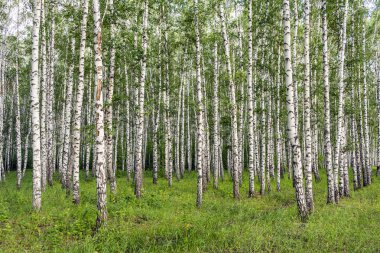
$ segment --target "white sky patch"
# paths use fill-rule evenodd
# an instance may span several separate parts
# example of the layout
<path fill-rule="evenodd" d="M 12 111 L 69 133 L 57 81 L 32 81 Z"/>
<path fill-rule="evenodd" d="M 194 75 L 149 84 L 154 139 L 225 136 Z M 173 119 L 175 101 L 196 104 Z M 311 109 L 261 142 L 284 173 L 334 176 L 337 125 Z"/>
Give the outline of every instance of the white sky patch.
<path fill-rule="evenodd" d="M 10 3 L 13 1 L 8 1 L 7 7 L 6 7 L 9 11 L 8 19 L 6 23 L 6 30 L 5 32 L 7 36 L 16 36 L 18 30 L 19 35 L 20 39 L 24 39 L 28 34 L 26 33 L 28 27 L 32 26 L 32 21 L 30 13 L 30 9 L 27 5 L 27 3 L 22 2 L 24 1 L 19 1 L 18 6 L 17 3 Z M 18 22 L 18 26 L 17 28 L 17 24 Z"/>

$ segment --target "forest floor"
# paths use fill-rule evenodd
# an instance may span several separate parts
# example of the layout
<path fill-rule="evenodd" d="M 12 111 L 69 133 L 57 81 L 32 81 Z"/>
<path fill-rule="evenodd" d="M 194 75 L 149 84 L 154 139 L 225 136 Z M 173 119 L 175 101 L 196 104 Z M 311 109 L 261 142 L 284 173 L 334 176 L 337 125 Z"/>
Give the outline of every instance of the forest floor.
<path fill-rule="evenodd" d="M 150 174 L 145 175 L 143 197 L 139 200 L 135 199 L 131 183 L 126 183 L 125 173 L 118 174 L 118 192 L 107 204 L 109 216 L 108 224 L 95 233 L 94 228 L 96 217 L 96 180 L 81 181 L 81 205 L 75 206 L 57 181 L 43 193 L 42 209 L 39 213 L 33 212 L 31 205 L 32 191 L 32 172 L 28 169 L 20 190 L 16 190 L 16 176 L 14 172 L 9 173 L 5 183 L 0 183 L 0 252 L 254 252 L 380 252 L 380 182 L 375 177 L 372 185 L 353 193 L 351 184 L 351 198 L 342 199 L 338 205 L 326 205 L 326 177 L 322 173 L 322 181 L 314 184 L 315 210 L 306 223 L 302 223 L 297 215 L 294 190 L 288 178 L 283 179 L 281 191 L 277 192 L 272 181 L 272 191 L 264 196 L 256 195 L 253 199 L 247 198 L 247 174 L 241 189 L 241 198 L 238 202 L 232 198 L 232 184 L 229 179 L 220 183 L 220 187 L 217 191 L 212 188 L 212 183 L 204 196 L 202 209 L 195 208 L 196 192 L 196 173 L 185 174 L 185 178 L 179 182 L 174 179 L 173 185 L 170 189 L 165 180 L 161 177 L 157 185 L 153 185 Z M 256 190 L 260 187 L 256 180 L 255 184 Z"/>

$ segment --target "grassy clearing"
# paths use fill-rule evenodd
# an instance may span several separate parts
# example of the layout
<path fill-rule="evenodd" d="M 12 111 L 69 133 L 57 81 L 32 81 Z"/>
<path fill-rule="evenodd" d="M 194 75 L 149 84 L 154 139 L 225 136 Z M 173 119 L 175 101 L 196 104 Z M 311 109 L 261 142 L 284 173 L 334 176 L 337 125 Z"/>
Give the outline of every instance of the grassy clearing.
<path fill-rule="evenodd" d="M 17 191 L 15 173 L 10 173 L 5 183 L 0 184 L 0 252 L 161 252 L 258 252 L 380 252 L 380 184 L 376 178 L 371 186 L 352 193 L 352 198 L 340 200 L 339 205 L 326 205 L 326 178 L 322 173 L 322 182 L 314 184 L 315 212 L 306 223 L 302 223 L 297 216 L 294 192 L 289 179 L 283 179 L 281 192 L 274 191 L 264 196 L 257 196 L 252 199 L 246 197 L 248 183 L 245 180 L 241 192 L 242 197 L 239 202 L 232 199 L 232 185 L 229 179 L 220 183 L 220 190 L 214 190 L 211 185 L 205 194 L 203 207 L 199 210 L 195 207 L 196 173 L 186 174 L 182 181 L 173 183 L 173 187 L 169 189 L 165 180 L 161 178 L 158 185 L 153 185 L 150 174 L 145 175 L 143 197 L 140 201 L 135 199 L 131 183 L 126 184 L 125 174 L 118 174 L 118 194 L 108 201 L 109 220 L 107 225 L 95 234 L 93 230 L 96 217 L 96 197 L 95 180 L 81 181 L 81 205 L 76 207 L 67 197 L 56 180 L 54 187 L 48 187 L 43 196 L 43 208 L 38 214 L 31 209 L 32 177 L 30 169 L 26 175 L 21 190 Z M 273 181 L 272 189 L 276 189 Z"/>

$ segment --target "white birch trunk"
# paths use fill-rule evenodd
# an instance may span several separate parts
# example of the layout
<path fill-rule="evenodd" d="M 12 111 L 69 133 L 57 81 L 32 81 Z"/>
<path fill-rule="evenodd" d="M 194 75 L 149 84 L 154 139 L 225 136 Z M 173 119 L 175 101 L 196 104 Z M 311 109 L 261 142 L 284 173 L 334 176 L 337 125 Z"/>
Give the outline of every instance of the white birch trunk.
<path fill-rule="evenodd" d="M 86 32 L 88 12 L 88 0 L 82 0 L 82 10 L 83 14 L 81 26 L 81 34 L 79 56 L 79 75 L 76 100 L 76 106 L 74 115 L 73 136 L 73 144 L 72 142 L 73 150 L 73 201 L 76 205 L 80 203 L 79 178 L 79 166 L 80 161 L 79 157 L 80 153 L 80 147 L 81 133 L 80 129 L 81 123 L 82 108 L 84 89 L 84 69 L 85 59 L 86 37 Z"/>
<path fill-rule="evenodd" d="M 158 178 L 159 161 L 158 158 L 158 144 L 157 135 L 159 126 L 160 118 L 160 105 L 162 93 L 161 90 L 161 84 L 162 80 L 161 71 L 161 44 L 160 42 L 159 53 L 159 74 L 158 72 L 159 77 L 158 98 L 158 102 L 157 109 L 153 107 L 153 122 L 154 126 L 153 131 L 153 184 L 157 184 Z M 159 35 L 161 38 L 161 31 Z M 156 93 L 157 95 L 157 90 Z"/>
<path fill-rule="evenodd" d="M 322 5 L 322 27 L 323 57 L 323 71 L 324 93 L 324 116 L 325 120 L 324 125 L 324 131 L 325 159 L 327 179 L 327 187 L 328 191 L 327 196 L 327 203 L 335 203 L 334 178 L 332 164 L 332 153 L 331 140 L 330 117 L 330 95 L 329 72 L 330 72 L 329 67 L 328 42 L 328 35 L 327 12 L 327 1 L 323 0 Z"/>
<path fill-rule="evenodd" d="M 283 9 L 284 13 L 283 15 L 284 37 L 284 53 L 285 63 L 286 79 L 287 97 L 288 129 L 288 137 L 291 144 L 294 175 L 296 195 L 297 204 L 299 213 L 302 219 L 307 218 L 307 210 L 304 191 L 302 170 L 301 155 L 298 135 L 296 125 L 296 118 L 294 114 L 294 102 L 293 79 L 291 53 L 290 23 L 290 19 L 289 0 L 283 0 Z"/>
<path fill-rule="evenodd" d="M 298 82 L 296 77 L 297 69 L 297 51 L 298 31 L 299 22 L 298 13 L 298 7 L 297 0 L 294 3 L 294 40 L 292 49 L 293 65 L 293 69 L 294 89 L 294 115 L 296 120 L 295 124 L 297 132 L 298 132 L 299 127 L 298 126 L 299 122 L 298 121 L 299 117 L 298 100 Z"/>
<path fill-rule="evenodd" d="M 304 15 L 304 27 L 305 25 L 304 34 L 304 67 L 305 65 L 304 74 L 304 112 L 305 116 L 304 123 L 304 127 L 305 137 L 304 135 L 305 143 L 305 164 L 306 190 L 306 200 L 307 210 L 309 213 L 313 212 L 314 206 L 313 196 L 312 179 L 312 150 L 311 127 L 311 116 L 310 81 L 310 53 L 309 48 L 310 20 L 310 16 L 311 8 L 309 0 L 305 0 Z"/>
<path fill-rule="evenodd" d="M 46 92 L 47 84 L 46 86 L 47 80 L 47 65 L 46 42 L 46 33 L 45 10 L 45 4 L 43 0 L 41 2 L 41 30 L 42 28 L 41 37 L 41 48 L 42 66 L 41 85 L 40 83 L 41 93 L 41 101 L 40 116 L 41 124 L 40 122 L 41 140 L 41 188 L 43 192 L 46 188 L 47 178 L 47 155 L 46 120 Z"/>
<path fill-rule="evenodd" d="M 97 227 L 99 228 L 102 224 L 106 222 L 107 218 L 106 199 L 106 179 L 105 156 L 104 124 L 103 101 L 102 86 L 103 78 L 102 47 L 102 38 L 100 18 L 99 0 L 93 0 L 94 33 L 94 45 L 95 57 L 96 79 L 96 98 L 95 102 L 96 110 L 96 162 L 97 200 L 97 207 L 98 211 L 97 218 Z"/>
<path fill-rule="evenodd" d="M 344 80 L 344 66 L 345 56 L 346 34 L 346 25 L 348 6 L 348 0 L 346 1 L 344 9 L 344 14 L 343 23 L 341 27 L 341 39 L 342 39 L 339 52 L 339 92 L 338 115 L 338 122 L 336 147 L 335 151 L 334 172 L 334 181 L 335 197 L 335 201 L 338 202 L 343 190 L 343 178 L 339 177 L 339 174 L 343 176 L 343 169 L 340 165 L 339 160 L 341 160 L 344 152 L 344 148 L 341 142 L 342 138 L 342 134 L 344 133 L 344 127 L 343 123 L 344 119 L 344 112 L 345 96 L 344 91 L 345 87 Z"/>
<path fill-rule="evenodd" d="M 194 0 L 195 17 L 194 18 L 195 35 L 196 57 L 196 78 L 197 86 L 196 84 L 197 96 L 197 126 L 198 124 L 197 133 L 197 155 L 196 153 L 197 161 L 197 198 L 196 205 L 199 209 L 202 205 L 203 189 L 202 175 L 203 167 L 204 163 L 203 162 L 204 145 L 204 124 L 203 120 L 204 120 L 203 102 L 204 102 L 202 89 L 201 70 L 201 54 L 200 50 L 201 50 L 199 30 L 198 23 L 198 0 Z"/>
<path fill-rule="evenodd" d="M 125 67 L 126 87 L 126 91 L 125 89 L 127 99 L 126 104 L 126 131 L 126 165 L 127 175 L 127 179 L 128 183 L 130 181 L 131 173 L 132 162 L 131 161 L 131 133 L 130 114 L 130 107 L 131 93 L 129 87 L 128 77 L 128 73 L 127 68 L 125 62 Z"/>
<path fill-rule="evenodd" d="M 280 130 L 280 123 L 281 125 L 280 118 L 280 112 L 281 108 L 280 97 L 280 62 L 281 58 L 280 53 L 280 47 L 278 51 L 279 52 L 278 61 L 277 85 L 276 89 L 277 91 L 276 98 L 277 102 L 276 115 L 276 137 L 277 135 L 276 142 L 277 163 L 276 187 L 276 191 L 280 191 L 281 187 L 281 170 L 282 156 L 281 152 L 282 144 L 282 138 Z"/>
<path fill-rule="evenodd" d="M 143 143 L 144 121 L 144 107 L 145 85 L 146 73 L 147 51 L 147 40 L 148 18 L 148 0 L 145 0 L 144 3 L 143 29 L 142 34 L 142 49 L 143 53 L 141 63 L 141 71 L 140 84 L 138 92 L 139 93 L 138 108 L 138 118 L 136 138 L 137 138 L 136 149 L 136 160 L 135 183 L 135 194 L 137 198 L 141 197 L 143 173 Z"/>
<path fill-rule="evenodd" d="M 214 181 L 213 184 L 215 189 L 219 188 L 218 187 L 218 183 L 220 170 L 220 156 L 219 152 L 220 148 L 220 139 L 219 112 L 219 82 L 218 77 L 219 73 L 218 71 L 219 67 L 218 56 L 218 45 L 216 41 L 214 44 L 214 76 L 213 95 L 214 117 L 214 122 L 213 151 L 214 156 L 213 163 L 213 177 Z"/>
<path fill-rule="evenodd" d="M 40 127 L 40 99 L 39 95 L 40 91 L 39 82 L 39 39 L 41 7 L 41 0 L 34 0 L 32 40 L 32 63 L 31 92 L 31 96 L 32 132 L 33 161 L 33 199 L 32 203 L 35 210 L 40 210 L 41 206 L 41 150 Z M 3 111 L 1 107 L 0 109 L 1 113 Z M 0 100 L 0 105 L 2 104 Z"/>
<path fill-rule="evenodd" d="M 53 5 L 51 12 L 51 27 L 49 49 L 49 75 L 47 95 L 47 121 L 48 127 L 47 125 L 48 130 L 47 145 L 47 171 L 48 183 L 51 187 L 53 184 L 53 175 L 55 168 L 55 160 L 56 156 L 55 150 L 56 150 L 54 122 L 55 117 L 54 104 L 54 77 L 55 71 L 54 73 L 55 61 L 55 17 L 54 11 L 55 7 Z"/>
<path fill-rule="evenodd" d="M 192 141 L 191 134 L 192 130 L 190 120 L 190 85 L 193 83 L 190 81 L 188 81 L 187 88 L 187 168 L 189 172 L 192 170 Z M 191 66 L 193 65 L 191 64 L 190 64 Z"/>
<path fill-rule="evenodd" d="M 363 92 L 364 122 L 364 139 L 365 143 L 364 145 L 365 149 L 364 156 L 364 161 L 366 173 L 366 185 L 370 185 L 371 183 L 372 167 L 370 163 L 370 159 L 369 157 L 370 153 L 370 149 L 369 147 L 370 143 L 369 138 L 368 114 L 367 90 L 367 73 L 366 52 L 366 42 L 365 23 L 363 26 L 363 55 L 364 59 L 363 64 Z M 346 7 L 347 9 L 348 2 L 346 3 Z"/>
<path fill-rule="evenodd" d="M 16 154 L 17 158 L 17 187 L 19 190 L 21 186 L 22 172 L 22 154 L 21 133 L 20 112 L 20 108 L 19 87 L 19 71 L 18 50 L 18 30 L 17 32 L 17 41 L 16 66 L 16 72 L 15 93 L 16 113 L 16 146 L 17 150 Z"/>
<path fill-rule="evenodd" d="M 116 34 L 114 7 L 113 0 L 110 0 L 109 3 L 111 19 L 111 32 L 110 34 L 111 38 L 110 63 L 109 76 L 109 80 L 106 92 L 105 120 L 105 130 L 106 152 L 106 166 L 107 176 L 110 183 L 110 190 L 112 194 L 116 194 L 116 180 L 114 176 L 112 171 L 113 143 L 113 113 L 112 102 L 114 90 L 115 59 L 116 50 L 115 47 L 115 32 Z"/>
<path fill-rule="evenodd" d="M 88 88 L 87 93 L 88 91 L 87 97 L 88 95 L 87 108 L 87 125 L 91 125 L 93 117 L 92 116 L 92 103 L 93 103 L 92 99 L 93 95 L 92 86 L 92 77 L 93 73 L 92 71 L 93 67 L 92 62 L 91 60 L 90 68 L 90 72 L 88 80 Z M 91 146 L 92 140 L 91 142 L 92 137 L 88 136 L 86 142 L 86 178 L 85 176 L 86 181 L 88 180 L 90 176 L 90 172 L 91 160 L 90 161 L 91 153 Z"/>
<path fill-rule="evenodd" d="M 225 51 L 227 68 L 229 84 L 230 99 L 231 115 L 231 121 L 232 143 L 232 149 L 233 171 L 233 194 L 235 199 L 239 199 L 239 174 L 238 167 L 239 169 L 238 142 L 237 116 L 237 108 L 235 90 L 236 89 L 233 77 L 231 64 L 230 49 L 228 36 L 225 19 L 224 8 L 223 3 L 220 6 L 220 14 Z"/>
<path fill-rule="evenodd" d="M 4 179 L 5 181 L 4 174 L 4 165 L 3 160 L 4 142 L 3 133 L 4 125 L 4 77 L 3 73 L 4 65 L 4 59 L 3 61 L 4 56 L 4 52 L 5 48 L 3 46 L 0 50 L 0 101 L 0 181 L 1 183 Z M 4 45 L 4 41 L 5 39 L 3 36 L 3 40 L 2 42 Z"/>
<path fill-rule="evenodd" d="M 68 195 L 70 193 L 71 185 L 71 181 L 72 169 L 71 164 L 69 160 L 70 154 L 71 132 L 71 123 L 72 101 L 73 82 L 74 62 L 73 62 L 75 51 L 75 40 L 73 37 L 71 41 L 72 58 L 73 58 L 69 68 L 69 74 L 66 93 L 66 97 L 64 125 L 64 137 L 62 167 L 63 177 L 63 181 Z"/>
<path fill-rule="evenodd" d="M 29 143 L 29 137 L 31 132 L 30 123 L 28 123 L 29 129 L 29 130 L 25 139 L 24 154 L 24 161 L 23 166 L 22 177 L 24 177 L 26 170 L 28 162 L 28 155 L 29 151 L 28 153 Z M 1 176 L 0 179 L 1 181 Z M 28 122 L 30 122 L 29 120 Z"/>
<path fill-rule="evenodd" d="M 238 149 L 239 171 L 239 184 L 241 187 L 242 183 L 242 178 L 244 162 L 244 128 L 244 108 L 245 102 L 244 98 L 245 92 L 245 85 L 244 87 L 245 82 L 241 82 L 240 87 L 240 98 L 239 111 L 238 132 Z M 242 20 L 238 19 L 238 47 L 239 67 L 239 71 L 243 72 L 242 71 L 243 65 L 243 51 L 242 38 L 241 25 L 241 21 Z"/>
<path fill-rule="evenodd" d="M 181 123 L 180 142 L 180 148 L 179 153 L 180 151 L 180 171 L 182 179 L 184 177 L 185 165 L 185 154 L 184 150 L 185 140 L 185 108 L 184 110 L 185 102 L 185 86 L 186 76 L 184 72 L 184 76 L 182 86 L 181 106 Z"/>
<path fill-rule="evenodd" d="M 176 128 L 175 135 L 175 165 L 176 177 L 177 181 L 179 181 L 181 177 L 180 166 L 180 126 L 181 108 L 181 104 L 183 93 L 183 73 L 181 73 L 181 75 L 180 79 L 181 79 L 180 83 L 180 87 L 178 99 L 177 110 Z"/>
<path fill-rule="evenodd" d="M 265 194 L 266 172 L 266 144 L 266 113 L 264 107 L 265 109 L 265 91 L 262 90 L 261 106 L 261 131 L 260 138 L 261 136 L 260 149 L 260 194 L 263 195 Z"/>

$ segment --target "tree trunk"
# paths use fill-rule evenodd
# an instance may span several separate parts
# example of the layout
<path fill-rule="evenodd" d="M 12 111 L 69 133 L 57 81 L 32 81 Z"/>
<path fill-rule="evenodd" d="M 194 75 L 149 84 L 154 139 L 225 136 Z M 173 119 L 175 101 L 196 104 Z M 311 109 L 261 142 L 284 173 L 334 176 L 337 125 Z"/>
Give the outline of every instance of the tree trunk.
<path fill-rule="evenodd" d="M 190 120 L 190 83 L 193 83 L 190 81 L 188 81 L 187 90 L 187 163 L 187 168 L 189 172 L 192 170 L 192 143 L 191 132 L 192 130 Z"/>
<path fill-rule="evenodd" d="M 230 54 L 230 49 L 228 36 L 225 19 L 224 7 L 222 3 L 220 6 L 220 14 L 225 51 L 227 68 L 228 76 L 230 97 L 231 119 L 232 144 L 232 149 L 233 171 L 233 194 L 235 199 L 239 199 L 239 173 L 238 168 L 239 170 L 238 141 L 237 116 L 237 108 L 235 90 L 236 89 L 235 84 L 233 78 L 231 63 Z"/>
<path fill-rule="evenodd" d="M 34 6 L 32 38 L 32 61 L 31 70 L 32 74 L 31 79 L 31 100 L 32 128 L 32 132 L 33 162 L 33 208 L 38 211 L 41 207 L 41 150 L 40 127 L 40 99 L 39 95 L 40 91 L 39 82 L 39 40 L 40 26 L 41 4 L 41 0 L 34 0 Z M 3 111 L 1 107 L 0 109 L 1 113 Z"/>
<path fill-rule="evenodd" d="M 255 146 L 254 137 L 254 130 L 255 126 L 254 121 L 254 114 L 253 107 L 254 103 L 253 84 L 252 72 L 253 64 L 253 52 L 252 45 L 253 41 L 252 20 L 252 0 L 249 0 L 249 11 L 248 15 L 249 29 L 248 54 L 248 68 L 247 73 L 248 85 L 247 89 L 248 95 L 248 146 L 249 144 L 248 158 L 249 183 L 248 197 L 253 197 L 255 192 L 254 191 L 254 144 Z"/>
<path fill-rule="evenodd" d="M 96 98 L 95 102 L 96 110 L 96 164 L 97 198 L 97 207 L 98 211 L 97 218 L 97 227 L 99 228 L 102 224 L 106 222 L 107 218 L 106 199 L 106 180 L 105 157 L 104 123 L 103 101 L 102 86 L 103 79 L 102 46 L 102 36 L 100 22 L 100 17 L 99 0 L 93 0 L 94 33 L 94 45 L 95 57 L 96 79 Z"/>
<path fill-rule="evenodd" d="M 260 162 L 261 160 L 260 169 L 260 194 L 263 195 L 265 194 L 266 174 L 266 165 L 267 167 L 266 158 L 266 152 L 267 148 L 266 143 L 266 113 L 264 107 L 265 109 L 265 93 L 262 88 L 261 107 L 261 131 L 260 138 L 261 136 L 260 151 Z"/>
<path fill-rule="evenodd" d="M 305 25 L 304 34 L 304 62 L 305 66 L 304 73 L 304 108 L 305 118 L 304 122 L 305 140 L 305 159 L 306 195 L 306 200 L 307 210 L 309 213 L 313 212 L 314 206 L 313 199 L 312 176 L 312 146 L 311 133 L 310 110 L 311 106 L 310 99 L 310 57 L 309 50 L 310 18 L 310 5 L 309 0 L 305 0 L 304 15 L 304 27 Z"/>
<path fill-rule="evenodd" d="M 74 117 L 73 134 L 73 144 L 72 142 L 73 150 L 73 202 L 78 205 L 80 201 L 79 182 L 79 165 L 80 145 L 81 133 L 80 128 L 81 122 L 82 106 L 84 90 L 84 73 L 85 55 L 86 35 L 86 31 L 88 12 L 88 0 L 82 0 L 82 8 L 83 14 L 81 26 L 81 34 L 79 56 L 79 77 L 77 91 L 75 112 Z"/>
<path fill-rule="evenodd" d="M 16 57 L 16 73 L 15 92 L 16 114 L 16 144 L 17 150 L 16 154 L 17 158 L 17 189 L 20 189 L 21 185 L 22 173 L 22 153 L 21 134 L 20 113 L 20 104 L 19 89 L 20 85 L 19 84 L 19 65 L 18 54 L 19 56 L 18 47 L 18 21 L 19 13 L 17 13 L 17 27 L 16 44 L 17 48 Z M 2 117 L 0 120 L 3 121 Z"/>
<path fill-rule="evenodd" d="M 360 170 L 358 174 L 363 181 L 363 187 L 367 185 L 367 171 L 365 165 L 365 153 L 364 155 L 365 149 L 364 132 L 363 127 L 362 102 L 360 88 L 360 84 L 357 88 L 358 107 L 359 109 L 358 130 L 358 140 L 359 144 L 360 164 Z M 359 73 L 359 81 L 360 79 L 360 71 Z"/>
<path fill-rule="evenodd" d="M 201 66 L 200 39 L 198 23 L 198 0 L 194 0 L 195 17 L 194 18 L 195 35 L 196 57 L 196 78 L 197 86 L 196 84 L 197 94 L 197 122 L 198 126 L 197 131 L 197 174 L 198 172 L 197 181 L 197 198 L 196 205 L 199 209 L 202 204 L 203 187 L 202 176 L 203 167 L 204 163 L 202 158 L 204 157 L 203 152 L 205 151 L 204 146 L 204 121 L 203 123 L 204 117 L 203 94 L 202 90 L 201 71 Z"/>
<path fill-rule="evenodd" d="M 183 73 L 181 73 L 180 82 L 180 87 L 178 96 L 177 113 L 176 125 L 175 140 L 175 165 L 176 177 L 177 181 L 179 181 L 181 177 L 180 164 L 180 126 L 181 108 L 181 104 L 183 93 Z"/>
<path fill-rule="evenodd" d="M 109 3 L 110 8 L 111 30 L 110 36 L 111 36 L 110 62 L 109 77 L 109 82 L 106 91 L 105 121 L 105 130 L 106 152 L 106 168 L 108 181 L 110 182 L 110 190 L 112 194 L 116 194 L 116 180 L 112 168 L 113 168 L 112 164 L 113 150 L 113 111 L 112 102 L 114 90 L 115 59 L 116 50 L 115 47 L 115 32 L 116 34 L 114 7 L 113 0 L 110 0 Z"/>
<path fill-rule="evenodd" d="M 281 105 L 280 98 L 280 62 L 281 58 L 280 53 L 280 47 L 278 51 L 279 52 L 278 61 L 278 65 L 277 69 L 278 73 L 277 78 L 277 94 L 276 98 L 277 102 L 276 115 L 276 137 L 277 135 L 276 142 L 277 163 L 276 188 L 277 189 L 275 190 L 280 191 L 281 187 L 281 170 L 282 156 L 281 152 L 282 144 L 282 138 L 280 130 L 280 123 L 281 125 L 280 118 Z"/>
<path fill-rule="evenodd" d="M 31 132 L 30 123 L 29 123 L 30 121 L 28 120 L 28 123 L 27 123 L 29 127 L 29 130 L 25 139 L 24 156 L 24 162 L 23 166 L 22 177 L 24 177 L 26 170 L 28 162 L 28 157 L 29 149 L 28 151 L 29 145 L 29 137 Z M 0 182 L 1 180 L 1 175 L 0 177 Z"/>
<path fill-rule="evenodd" d="M 75 47 L 75 39 L 73 36 L 71 43 L 72 57 L 72 61 L 69 68 L 69 77 L 66 95 L 65 116 L 64 122 L 65 121 L 64 127 L 65 129 L 64 139 L 63 156 L 62 170 L 63 170 L 64 185 L 68 196 L 70 194 L 71 186 L 71 178 L 72 174 L 71 159 L 68 158 L 71 156 L 71 148 L 70 144 L 72 136 L 71 135 L 71 122 L 72 102 L 73 80 L 74 64 L 73 59 L 74 61 Z"/>
<path fill-rule="evenodd" d="M 158 102 L 157 109 L 153 107 L 153 122 L 154 126 L 153 131 L 153 184 L 157 184 L 158 178 L 159 161 L 158 158 L 158 139 L 157 137 L 160 119 L 160 105 L 162 93 L 161 90 L 162 77 L 161 73 L 161 42 L 160 40 L 159 51 L 159 74 L 158 72 L 159 77 L 158 98 Z M 160 39 L 161 37 L 161 30 L 160 32 Z M 154 93 L 157 94 L 157 91 Z"/>
<path fill-rule="evenodd" d="M 125 71 L 126 85 L 125 92 L 127 99 L 125 107 L 126 107 L 126 157 L 126 161 L 127 179 L 128 183 L 130 180 L 132 167 L 131 156 L 131 147 L 132 143 L 131 142 L 131 132 L 130 113 L 130 109 L 131 93 L 128 80 L 128 73 L 127 68 L 125 62 Z"/>
<path fill-rule="evenodd" d="M 180 171 L 182 179 L 184 177 L 185 165 L 185 155 L 184 151 L 185 139 L 185 108 L 184 110 L 185 102 L 184 104 L 185 98 L 185 86 L 186 76 L 184 72 L 184 74 L 182 86 L 181 106 L 181 123 L 180 142 L 180 151 L 179 149 L 180 155 Z"/>
<path fill-rule="evenodd" d="M 54 87 L 55 63 L 55 13 L 54 15 L 55 6 L 53 5 L 51 9 L 51 21 L 49 49 L 49 75 L 47 95 L 47 122 L 48 126 L 47 149 L 47 171 L 48 183 L 51 187 L 53 184 L 53 174 L 55 170 L 55 166 L 56 150 L 54 122 L 55 117 L 54 102 L 54 95 L 55 91 Z"/>
<path fill-rule="evenodd" d="M 302 169 L 300 148 L 297 130 L 296 125 L 296 118 L 294 114 L 294 103 L 293 78 L 292 67 L 291 54 L 290 49 L 291 49 L 290 26 L 290 19 L 289 0 L 283 0 L 283 10 L 284 12 L 283 16 L 284 36 L 284 54 L 285 62 L 286 80 L 286 84 L 287 92 L 286 92 L 288 120 L 288 128 L 287 130 L 289 139 L 291 144 L 294 175 L 296 195 L 298 211 L 302 219 L 306 219 L 308 214 L 307 215 L 307 210 L 304 191 Z"/>
<path fill-rule="evenodd" d="M 93 68 L 92 61 L 90 61 L 90 71 L 88 83 L 88 88 L 87 93 L 88 91 L 87 110 L 87 124 L 88 126 L 92 124 L 93 123 L 92 118 L 93 120 L 92 113 L 92 102 L 93 104 L 92 98 L 93 94 L 92 87 L 92 78 L 93 74 L 92 70 Z M 91 159 L 91 154 L 92 138 L 88 135 L 86 142 L 86 158 L 87 156 L 86 163 L 86 167 L 85 171 L 86 175 L 85 179 L 88 180 L 90 176 L 90 170 L 91 162 L 90 157 Z"/>
<path fill-rule="evenodd" d="M 219 152 L 220 148 L 220 139 L 219 112 L 219 81 L 218 79 L 219 75 L 218 68 L 219 70 L 218 53 L 218 45 L 216 41 L 214 44 L 214 77 L 213 94 L 214 118 L 213 147 L 213 153 L 214 157 L 213 162 L 213 177 L 214 181 L 213 184 L 215 189 L 219 188 L 218 187 L 219 176 L 220 170 L 220 156 Z"/>
<path fill-rule="evenodd" d="M 299 22 L 298 13 L 298 6 L 297 1 L 294 1 L 294 41 L 292 46 L 293 66 L 292 64 L 293 69 L 292 69 L 294 76 L 293 75 L 294 82 L 293 87 L 294 85 L 294 106 L 295 126 L 298 133 L 299 125 L 299 121 L 298 123 L 299 118 L 298 99 L 298 82 L 296 77 L 297 67 L 297 51 L 298 31 Z"/>
<path fill-rule="evenodd" d="M 145 85 L 146 73 L 147 51 L 147 40 L 148 18 L 148 0 L 144 0 L 144 5 L 143 27 L 142 36 L 142 49 L 143 53 L 141 63 L 141 71 L 139 91 L 138 110 L 138 118 L 136 138 L 137 138 L 136 149 L 136 159 L 135 182 L 135 194 L 137 198 L 141 197 L 143 174 L 143 156 L 143 143 L 144 121 L 144 107 Z"/>
<path fill-rule="evenodd" d="M 324 116 L 325 120 L 324 125 L 324 131 L 325 159 L 327 179 L 327 187 L 328 191 L 327 196 L 327 203 L 335 203 L 334 178 L 333 174 L 332 161 L 332 157 L 331 150 L 332 152 L 331 144 L 331 140 L 330 131 L 331 133 L 330 124 L 330 95 L 329 72 L 329 67 L 328 44 L 328 36 L 327 13 L 327 1 L 323 0 L 322 5 L 322 27 L 323 57 L 323 71 L 324 93 Z"/>
<path fill-rule="evenodd" d="M 342 160 L 343 156 L 344 156 L 343 151 L 344 147 L 343 147 L 341 142 L 344 129 L 343 120 L 344 122 L 344 110 L 343 110 L 345 102 L 345 98 L 344 91 L 345 87 L 344 80 L 344 66 L 345 56 L 346 34 L 346 25 L 348 5 L 348 0 L 346 0 L 345 8 L 344 13 L 343 23 L 341 27 L 342 41 L 339 52 L 339 92 L 338 115 L 338 122 L 336 147 L 335 151 L 334 172 L 334 180 L 335 200 L 336 204 L 339 200 L 339 196 L 342 195 L 343 187 L 343 179 L 338 174 L 343 175 L 343 169 L 340 165 L 339 160 Z"/>
<path fill-rule="evenodd" d="M 368 115 L 367 89 L 367 66 L 365 58 L 366 56 L 366 40 L 365 25 L 363 25 L 363 54 L 364 58 L 363 65 L 363 92 L 364 122 L 364 140 L 365 142 L 364 146 L 365 148 L 364 161 L 366 173 L 366 185 L 370 185 L 371 183 L 372 167 L 370 163 L 369 154 L 370 156 L 370 151 L 369 144 L 370 146 L 369 136 Z M 348 4 L 347 0 L 346 1 L 346 9 Z M 347 16 L 347 14 L 344 15 Z"/>
<path fill-rule="evenodd" d="M 42 28 L 41 37 L 41 46 L 42 68 L 40 90 L 41 88 L 41 99 L 40 118 L 41 122 L 40 124 L 41 140 L 40 138 L 41 144 L 41 188 L 43 192 L 46 188 L 47 176 L 47 155 L 46 134 L 47 136 L 46 127 L 46 92 L 47 84 L 46 86 L 47 80 L 47 65 L 46 42 L 46 33 L 45 10 L 45 4 L 43 0 L 41 2 L 41 30 Z"/>

